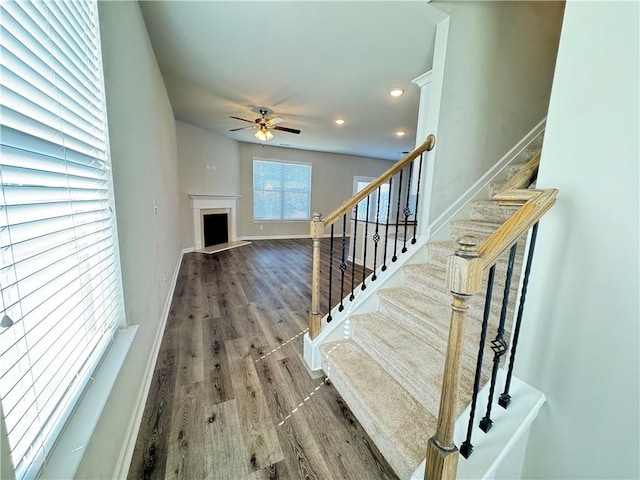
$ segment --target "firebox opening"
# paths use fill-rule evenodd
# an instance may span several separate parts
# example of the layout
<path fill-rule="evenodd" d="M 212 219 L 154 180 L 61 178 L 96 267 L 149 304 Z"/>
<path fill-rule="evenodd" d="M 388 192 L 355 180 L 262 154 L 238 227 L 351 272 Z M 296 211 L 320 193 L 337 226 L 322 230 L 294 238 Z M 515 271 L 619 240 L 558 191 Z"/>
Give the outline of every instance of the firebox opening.
<path fill-rule="evenodd" d="M 204 247 L 207 247 L 229 242 L 228 231 L 228 213 L 222 213 L 220 214 L 204 214 L 203 217 L 204 243 Z"/>

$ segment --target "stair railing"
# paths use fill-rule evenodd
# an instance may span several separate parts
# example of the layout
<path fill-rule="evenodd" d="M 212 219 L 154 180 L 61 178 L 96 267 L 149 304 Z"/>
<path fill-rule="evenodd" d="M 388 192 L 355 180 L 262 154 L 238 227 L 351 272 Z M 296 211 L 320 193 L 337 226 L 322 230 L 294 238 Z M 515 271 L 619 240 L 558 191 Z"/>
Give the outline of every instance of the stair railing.
<path fill-rule="evenodd" d="M 361 273 L 360 290 L 366 290 L 367 264 L 367 254 L 373 255 L 371 281 L 376 281 L 380 272 L 386 271 L 389 261 L 396 262 L 399 254 L 407 252 L 407 240 L 413 245 L 416 241 L 420 187 L 424 153 L 433 149 L 435 145 L 435 135 L 429 135 L 426 140 L 376 179 L 324 218 L 320 213 L 313 213 L 310 229 L 313 246 L 311 302 L 309 317 L 309 335 L 313 340 L 322 330 L 321 293 L 321 242 L 326 230 L 330 227 L 328 269 L 324 274 L 326 278 L 327 292 L 324 298 L 329 299 L 326 308 L 327 322 L 331 322 L 333 310 L 344 311 L 346 298 L 350 301 L 355 300 L 356 278 Z M 355 264 L 359 234 L 362 245 L 362 269 L 356 273 Z M 351 256 L 351 271 L 349 280 L 348 251 Z M 353 222 L 349 236 L 347 226 L 348 222 Z M 364 231 L 358 232 L 359 223 L 364 225 Z M 332 305 L 338 298 L 340 304 Z M 336 233 L 336 224 L 341 231 Z"/>
<path fill-rule="evenodd" d="M 454 428 L 460 380 L 461 358 L 464 340 L 466 314 L 470 298 L 481 291 L 484 274 L 488 275 L 486 298 L 467 436 L 459 452 L 467 458 L 473 451 L 471 435 L 477 403 L 483 352 L 487 334 L 487 328 L 496 262 L 509 250 L 509 255 L 501 313 L 496 335 L 490 344 L 494 354 L 487 409 L 479 425 L 486 434 L 492 427 L 491 411 L 500 361 L 508 347 L 504 337 L 507 306 L 516 250 L 518 240 L 532 230 L 512 343 L 510 360 L 504 388 L 498 403 L 506 409 L 511 401 L 509 392 L 529 276 L 539 221 L 546 212 L 556 203 L 557 189 L 534 190 L 526 188 L 533 182 L 537 173 L 540 158 L 538 154 L 492 198 L 502 205 L 520 205 L 513 215 L 480 245 L 475 237 L 465 236 L 458 240 L 459 249 L 448 258 L 446 284 L 453 297 L 450 328 L 436 433 L 429 441 L 426 454 L 425 480 L 457 478 L 458 449 L 454 443 Z"/>

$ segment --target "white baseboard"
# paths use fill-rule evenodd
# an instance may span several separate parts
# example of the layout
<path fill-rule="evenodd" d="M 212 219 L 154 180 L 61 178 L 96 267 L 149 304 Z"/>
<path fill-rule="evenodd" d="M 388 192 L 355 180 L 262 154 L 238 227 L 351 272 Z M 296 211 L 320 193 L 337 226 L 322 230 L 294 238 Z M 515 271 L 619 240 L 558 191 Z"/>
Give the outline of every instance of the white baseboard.
<path fill-rule="evenodd" d="M 427 236 L 430 237 L 441 228 L 449 223 L 453 217 L 473 199 L 486 186 L 496 178 L 518 155 L 531 144 L 545 128 L 546 118 L 542 120 L 528 133 L 508 152 L 476 182 L 444 211 L 440 216 L 431 223 L 427 229 Z"/>
<path fill-rule="evenodd" d="M 290 239 L 309 239 L 311 238 L 310 234 L 296 234 L 294 235 L 291 234 L 287 235 L 276 235 L 254 236 L 239 236 L 238 240 L 248 241 L 257 240 L 267 240 Z M 323 238 L 329 238 L 331 234 L 325 233 Z M 334 234 L 334 237 L 337 237 L 337 234 Z M 348 234 L 345 238 L 349 238 Z M 341 239 L 341 232 L 340 237 Z"/>
<path fill-rule="evenodd" d="M 134 414 L 131 418 L 124 440 L 123 445 L 114 470 L 113 478 L 118 479 L 127 477 L 146 403 L 151 385 L 156 364 L 176 285 L 181 264 L 184 254 L 194 251 L 194 247 L 181 249 L 167 294 L 160 324 L 156 333 L 150 354 L 136 402 L 134 408 Z"/>
<path fill-rule="evenodd" d="M 239 235 L 238 240 L 250 241 L 251 240 L 264 240 L 287 239 L 300 239 L 311 238 L 309 234 L 298 234 L 294 235 L 274 235 L 240 236 Z"/>

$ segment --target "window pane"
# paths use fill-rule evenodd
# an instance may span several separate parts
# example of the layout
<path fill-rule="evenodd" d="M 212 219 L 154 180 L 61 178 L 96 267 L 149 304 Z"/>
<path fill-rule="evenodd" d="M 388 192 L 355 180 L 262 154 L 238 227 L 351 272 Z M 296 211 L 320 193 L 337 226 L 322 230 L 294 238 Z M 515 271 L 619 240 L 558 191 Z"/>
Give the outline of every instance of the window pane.
<path fill-rule="evenodd" d="M 282 197 L 280 192 L 274 192 L 254 191 L 254 218 L 262 220 L 277 220 L 282 218 Z"/>
<path fill-rule="evenodd" d="M 267 162 L 255 161 L 254 164 L 253 187 L 254 190 L 282 190 L 282 164 L 271 162 Z"/>
<path fill-rule="evenodd" d="M 303 165 L 287 165 L 284 171 L 284 190 L 300 192 L 308 192 L 310 189 L 310 170 L 309 166 Z"/>
<path fill-rule="evenodd" d="M 295 220 L 304 220 L 309 218 L 309 197 L 307 193 L 284 192 L 284 219 Z"/>

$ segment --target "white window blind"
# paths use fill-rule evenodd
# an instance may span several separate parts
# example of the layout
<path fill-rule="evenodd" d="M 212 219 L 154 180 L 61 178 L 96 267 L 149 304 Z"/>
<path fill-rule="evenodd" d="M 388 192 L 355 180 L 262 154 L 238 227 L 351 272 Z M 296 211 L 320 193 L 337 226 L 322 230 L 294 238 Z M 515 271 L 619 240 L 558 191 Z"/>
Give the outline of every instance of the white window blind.
<path fill-rule="evenodd" d="M 311 165 L 305 164 L 285 163 L 253 159 L 253 220 L 310 220 L 311 172 Z"/>
<path fill-rule="evenodd" d="M 0 2 L 0 282 L 2 317 L 0 328 L 0 395 L 17 479 L 34 478 L 123 319 L 123 308 L 104 105 L 104 89 L 96 1 L 77 1 L 61 2 Z"/>

